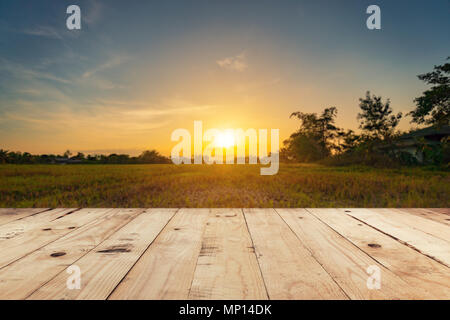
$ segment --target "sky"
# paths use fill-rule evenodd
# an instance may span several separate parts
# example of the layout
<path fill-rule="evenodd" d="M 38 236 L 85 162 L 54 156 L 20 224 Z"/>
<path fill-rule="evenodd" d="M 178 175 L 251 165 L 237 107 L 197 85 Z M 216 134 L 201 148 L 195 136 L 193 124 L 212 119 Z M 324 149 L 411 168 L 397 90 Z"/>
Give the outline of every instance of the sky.
<path fill-rule="evenodd" d="M 450 0 L 416 1 L 412 0 L 382 1 L 347 0 L 342 1 L 190 0 L 147 1 L 1 0 L 0 5 L 0 149 L 36 153 L 62 153 L 67 149 L 89 153 L 126 153 L 134 155 L 146 149 L 156 149 L 167 156 L 176 143 L 170 140 L 171 133 L 178 128 L 186 128 L 193 134 L 193 120 L 202 120 L 204 128 L 280 129 L 280 140 L 285 139 L 298 128 L 298 120 L 288 118 L 291 113 L 297 111 L 320 113 L 325 108 L 335 105 L 338 109 L 337 125 L 357 130 L 358 99 L 368 90 L 390 100 L 394 111 L 406 113 L 413 109 L 413 100 L 428 87 L 416 77 L 445 62 L 450 53 Z M 68 30 L 66 26 L 66 8 L 74 3 L 81 8 L 81 30 Z M 381 8 L 381 30 L 369 30 L 366 26 L 366 7 L 374 4 Z M 405 131 L 411 126 L 409 118 L 404 118 L 399 127 Z"/>

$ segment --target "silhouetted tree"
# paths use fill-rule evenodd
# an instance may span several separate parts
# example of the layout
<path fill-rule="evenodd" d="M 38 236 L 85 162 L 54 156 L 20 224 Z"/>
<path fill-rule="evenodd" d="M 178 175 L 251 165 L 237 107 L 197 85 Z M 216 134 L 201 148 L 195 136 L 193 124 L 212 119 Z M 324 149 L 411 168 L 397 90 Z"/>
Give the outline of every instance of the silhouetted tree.
<path fill-rule="evenodd" d="M 27 152 L 22 153 L 20 152 L 10 152 L 6 150 L 0 149 L 0 164 L 10 163 L 11 164 L 27 164 L 40 163 L 44 164 L 61 163 L 86 163 L 131 164 L 146 163 L 150 164 L 157 163 L 171 163 L 171 161 L 166 157 L 153 150 L 149 151 L 145 151 L 138 157 L 131 157 L 126 154 L 94 155 L 85 156 L 83 153 L 79 152 L 74 156 L 70 157 L 71 154 L 69 150 L 64 153 L 64 158 L 71 158 L 69 159 L 57 159 L 62 157 L 60 156 L 42 154 L 44 155 L 33 155 Z"/>
<path fill-rule="evenodd" d="M 8 150 L 0 149 L 0 163 L 2 163 L 3 164 L 8 162 L 8 155 L 9 151 Z"/>
<path fill-rule="evenodd" d="M 155 150 L 149 150 L 142 152 L 142 153 L 139 157 L 139 161 L 143 163 L 155 163 L 153 164 L 162 163 L 167 163 L 169 162 L 168 158 L 165 157 L 160 154 Z"/>
<path fill-rule="evenodd" d="M 344 131 L 340 132 L 339 137 L 339 152 L 346 152 L 355 149 L 361 142 L 361 136 L 356 134 L 353 130 L 346 130 L 348 131 Z"/>
<path fill-rule="evenodd" d="M 335 119 L 337 115 L 337 107 L 331 107 L 325 109 L 320 116 L 316 113 L 312 113 L 296 112 L 292 113 L 290 117 L 297 117 L 301 122 L 300 129 L 291 135 L 290 138 L 284 141 L 285 150 L 283 151 L 290 157 L 298 160 L 299 161 L 315 161 L 323 158 L 338 150 L 338 146 L 335 139 L 340 135 L 341 129 L 335 126 Z"/>
<path fill-rule="evenodd" d="M 419 79 L 432 86 L 430 90 L 425 91 L 422 96 L 415 99 L 416 107 L 413 111 L 408 114 L 412 116 L 412 121 L 418 124 L 445 125 L 450 125 L 450 63 L 446 63 L 442 65 L 434 67 L 434 71 L 424 74 L 418 76 Z M 446 59 L 449 60 L 450 56 Z"/>
<path fill-rule="evenodd" d="M 393 110 L 390 106 L 390 101 L 388 98 L 384 104 L 382 101 L 382 97 L 372 96 L 370 95 L 370 91 L 367 91 L 365 98 L 359 98 L 360 103 L 359 105 L 362 112 L 358 114 L 357 118 L 360 122 L 360 127 L 368 139 L 385 140 L 391 137 L 402 116 L 401 112 L 396 115 L 392 115 Z"/>
<path fill-rule="evenodd" d="M 79 152 L 78 151 L 77 155 L 76 155 L 72 158 L 78 160 L 83 160 L 85 159 L 85 155 L 83 153 Z"/>
<path fill-rule="evenodd" d="M 318 141 L 304 133 L 298 131 L 294 133 L 282 143 L 285 145 L 281 152 L 283 159 L 288 159 L 289 161 L 300 162 L 312 162 L 317 161 L 323 158 L 323 151 L 318 143 Z"/>

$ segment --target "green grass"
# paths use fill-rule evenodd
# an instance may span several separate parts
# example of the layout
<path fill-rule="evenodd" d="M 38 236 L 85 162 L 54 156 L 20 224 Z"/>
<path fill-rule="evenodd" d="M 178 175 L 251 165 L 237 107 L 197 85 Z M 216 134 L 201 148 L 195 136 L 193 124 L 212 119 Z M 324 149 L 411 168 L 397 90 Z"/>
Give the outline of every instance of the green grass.
<path fill-rule="evenodd" d="M 282 164 L 279 173 L 273 176 L 260 176 L 258 166 L 223 165 L 219 166 L 169 165 L 0 165 L 0 207 L 449 207 L 450 181 L 448 172 L 423 168 L 379 169 L 364 167 L 330 167 L 315 165 L 290 165 Z"/>

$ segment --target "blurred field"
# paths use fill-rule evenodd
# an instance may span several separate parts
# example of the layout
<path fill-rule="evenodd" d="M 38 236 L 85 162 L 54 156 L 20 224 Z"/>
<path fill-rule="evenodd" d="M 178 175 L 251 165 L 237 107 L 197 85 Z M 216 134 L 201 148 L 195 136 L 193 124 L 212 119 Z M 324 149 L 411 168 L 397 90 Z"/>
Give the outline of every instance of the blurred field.
<path fill-rule="evenodd" d="M 220 165 L 222 166 L 165 165 L 0 165 L 0 207 L 449 207 L 450 181 L 448 172 L 423 168 L 377 169 L 362 167 L 329 167 L 314 165 L 282 165 L 279 172 L 276 176 L 259 176 L 259 166 Z"/>

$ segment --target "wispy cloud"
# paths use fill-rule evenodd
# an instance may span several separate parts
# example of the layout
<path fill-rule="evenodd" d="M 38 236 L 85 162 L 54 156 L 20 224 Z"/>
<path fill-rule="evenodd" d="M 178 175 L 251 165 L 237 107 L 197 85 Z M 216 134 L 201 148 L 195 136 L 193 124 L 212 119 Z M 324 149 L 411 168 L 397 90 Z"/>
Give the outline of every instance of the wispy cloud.
<path fill-rule="evenodd" d="M 61 40 L 63 38 L 61 34 L 54 28 L 49 26 L 37 26 L 36 28 L 23 30 L 23 33 L 28 35 L 35 36 L 50 38 L 55 39 L 59 39 Z"/>
<path fill-rule="evenodd" d="M 119 65 L 129 58 L 126 57 L 118 56 L 115 56 L 106 62 L 95 67 L 85 72 L 84 71 L 83 78 L 88 78 L 100 71 L 115 67 Z"/>
<path fill-rule="evenodd" d="M 0 57 L 0 71 L 3 70 L 19 78 L 24 79 L 30 79 L 28 80 L 34 79 L 49 80 L 67 84 L 72 82 L 67 79 L 53 75 L 53 74 L 32 69 L 24 66 L 20 64 L 14 63 L 8 60 L 4 59 Z"/>
<path fill-rule="evenodd" d="M 69 38 L 70 39 L 77 38 L 81 33 L 69 30 L 64 27 L 60 27 L 56 28 L 52 26 L 46 25 L 39 25 L 34 27 L 23 30 L 13 30 L 16 32 L 31 36 L 37 37 L 41 37 L 60 41 L 65 44 L 65 40 Z"/>
<path fill-rule="evenodd" d="M 113 137 L 134 135 L 151 131 L 153 129 L 167 125 L 169 123 L 168 119 L 163 119 L 159 117 L 160 113 L 137 113 L 126 111 L 116 110 L 101 106 L 93 107 L 86 111 L 77 110 L 74 106 L 61 104 L 59 106 L 53 105 L 50 111 L 44 103 L 28 103 L 28 101 L 16 101 L 16 106 L 15 110 L 6 111 L 2 115 L 2 123 L 11 122 L 22 127 L 26 127 L 34 132 L 52 132 L 63 136 L 72 132 L 72 134 L 85 136 L 89 135 L 102 137 L 107 136 Z"/>
<path fill-rule="evenodd" d="M 156 128 L 164 127 L 169 124 L 172 116 L 190 114 L 197 111 L 204 111 L 215 107 L 208 105 L 197 105 L 184 101 L 177 102 L 170 100 L 170 103 L 164 102 L 154 105 L 144 101 L 101 100 L 86 102 L 88 109 L 80 109 L 77 103 L 69 100 L 53 103 L 49 101 L 35 101 L 20 99 L 9 103 L 15 107 L 1 112 L 0 123 L 12 122 L 16 124 L 20 123 L 24 126 L 35 131 L 44 132 L 42 131 L 64 132 L 72 130 L 80 134 L 98 134 L 103 137 L 109 131 L 111 136 L 120 135 L 131 135 L 148 132 Z"/>
<path fill-rule="evenodd" d="M 217 64 L 222 68 L 235 71 L 241 72 L 247 69 L 248 65 L 246 60 L 246 56 L 245 52 L 235 56 L 229 57 L 227 57 L 221 60 L 216 61 Z"/>

